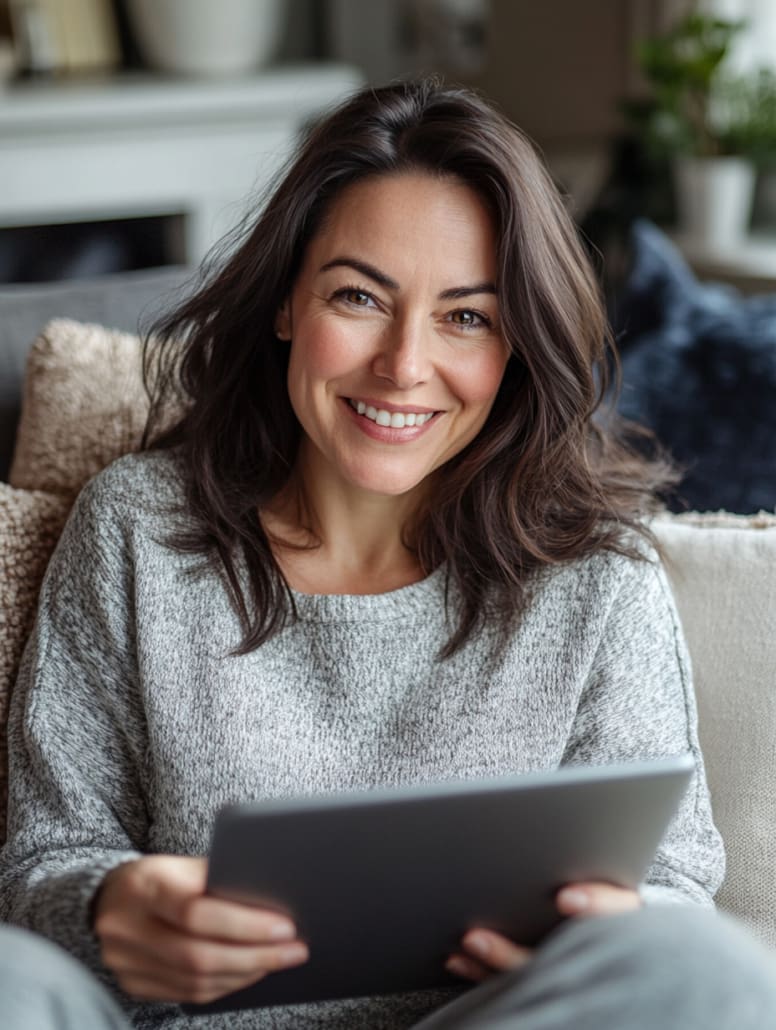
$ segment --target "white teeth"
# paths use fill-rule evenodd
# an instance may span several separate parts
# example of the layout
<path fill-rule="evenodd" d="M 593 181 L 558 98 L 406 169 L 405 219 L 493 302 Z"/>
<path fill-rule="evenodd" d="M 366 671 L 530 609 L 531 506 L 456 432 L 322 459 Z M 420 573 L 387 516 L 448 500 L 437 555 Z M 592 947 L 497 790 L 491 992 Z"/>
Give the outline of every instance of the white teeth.
<path fill-rule="evenodd" d="M 363 415 L 380 426 L 395 428 L 422 426 L 433 417 L 434 412 L 422 413 L 409 413 L 389 412 L 383 409 L 378 409 L 361 401 L 349 400 L 350 404 L 359 415 Z"/>

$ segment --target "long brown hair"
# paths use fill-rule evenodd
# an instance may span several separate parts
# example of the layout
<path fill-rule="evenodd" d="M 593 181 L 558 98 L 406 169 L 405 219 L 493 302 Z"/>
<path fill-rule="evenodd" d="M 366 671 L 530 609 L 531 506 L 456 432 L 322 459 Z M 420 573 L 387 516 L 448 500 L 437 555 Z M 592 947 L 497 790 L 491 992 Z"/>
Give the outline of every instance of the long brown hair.
<path fill-rule="evenodd" d="M 454 628 L 442 656 L 452 654 L 490 617 L 505 622 L 525 606 L 537 571 L 606 549 L 638 557 L 635 533 L 651 538 L 641 519 L 655 504 L 655 491 L 672 480 L 667 465 L 641 460 L 620 438 L 612 415 L 604 424 L 599 409 L 617 364 L 597 282 L 578 235 L 549 176 L 528 139 L 488 103 L 470 91 L 424 79 L 360 91 L 311 130 L 265 206 L 224 260 L 211 271 L 197 292 L 153 328 L 146 340 L 144 368 L 153 403 L 144 446 L 179 447 L 185 473 L 187 500 L 196 527 L 170 541 L 176 549 L 200 554 L 223 573 L 245 633 L 236 653 L 252 651 L 280 629 L 294 612 L 293 597 L 272 552 L 258 513 L 290 480 L 301 433 L 286 391 L 288 351 L 274 336 L 275 314 L 291 290 L 308 243 L 321 226 L 329 205 L 347 186 L 366 177 L 415 170 L 456 178 L 474 189 L 492 211 L 498 242 L 498 292 L 501 327 L 511 353 L 496 401 L 480 434 L 445 466 L 431 505 L 414 523 L 410 543 L 426 573 L 445 563 L 448 584 L 459 592 Z M 171 429 L 160 429 L 172 399 L 183 401 L 186 412 Z"/>

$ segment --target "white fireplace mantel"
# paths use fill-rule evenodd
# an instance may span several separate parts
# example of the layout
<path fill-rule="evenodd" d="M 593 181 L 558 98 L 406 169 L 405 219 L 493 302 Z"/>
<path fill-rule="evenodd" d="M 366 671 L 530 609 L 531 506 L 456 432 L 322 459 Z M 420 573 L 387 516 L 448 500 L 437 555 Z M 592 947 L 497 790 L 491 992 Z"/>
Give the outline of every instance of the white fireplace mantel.
<path fill-rule="evenodd" d="M 57 224 L 159 215 L 183 215 L 184 235 L 182 260 L 195 264 L 239 220 L 289 154 L 304 124 L 362 82 L 358 71 L 347 66 L 320 64 L 280 68 L 240 80 L 185 80 L 152 76 L 123 76 L 88 82 L 23 82 L 0 91 L 0 228 Z"/>

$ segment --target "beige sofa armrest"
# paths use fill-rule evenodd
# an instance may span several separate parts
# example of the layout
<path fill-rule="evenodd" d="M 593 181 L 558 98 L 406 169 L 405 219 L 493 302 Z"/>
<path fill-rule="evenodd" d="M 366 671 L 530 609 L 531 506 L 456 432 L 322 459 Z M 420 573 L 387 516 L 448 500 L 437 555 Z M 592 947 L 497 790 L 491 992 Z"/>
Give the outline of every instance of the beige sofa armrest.
<path fill-rule="evenodd" d="M 660 517 L 653 525 L 664 552 L 664 560 L 690 650 L 698 703 L 700 736 L 712 797 L 715 819 L 725 841 L 728 855 L 727 877 L 718 897 L 719 906 L 745 921 L 761 939 L 776 947 L 776 688 L 776 515 L 740 516 L 722 513 Z"/>

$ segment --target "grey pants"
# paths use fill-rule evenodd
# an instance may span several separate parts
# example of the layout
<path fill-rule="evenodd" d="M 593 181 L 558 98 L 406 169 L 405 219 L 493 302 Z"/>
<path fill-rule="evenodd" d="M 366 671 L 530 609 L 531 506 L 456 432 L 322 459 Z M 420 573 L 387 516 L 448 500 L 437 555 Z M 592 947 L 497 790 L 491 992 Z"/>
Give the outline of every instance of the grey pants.
<path fill-rule="evenodd" d="M 763 1030 L 776 1025 L 776 957 L 730 921 L 708 912 L 681 907 L 657 907 L 625 915 L 569 921 L 551 935 L 524 970 L 493 977 L 417 1023 L 415 1030 L 696 1030 Z M 0 926 L 0 1005 L 3 1027 L 9 1030 L 128 1030 L 129 1023 L 101 985 L 84 968 L 51 943 L 23 931 Z"/>

